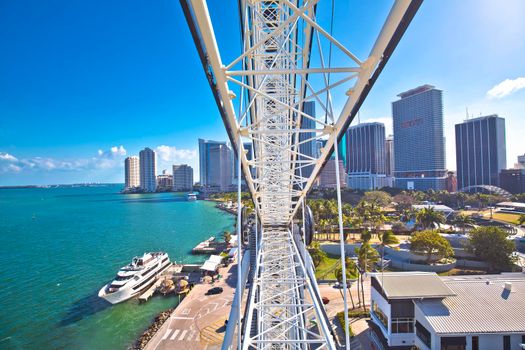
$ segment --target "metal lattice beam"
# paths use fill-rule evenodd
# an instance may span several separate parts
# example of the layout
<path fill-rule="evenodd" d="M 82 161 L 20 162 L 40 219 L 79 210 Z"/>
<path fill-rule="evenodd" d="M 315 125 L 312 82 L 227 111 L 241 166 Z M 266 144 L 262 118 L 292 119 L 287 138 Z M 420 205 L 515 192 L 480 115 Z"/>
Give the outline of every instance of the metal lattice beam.
<path fill-rule="evenodd" d="M 222 62 L 206 3 L 202 0 L 180 0 L 220 112 L 234 148 L 240 147 L 242 169 L 262 227 L 251 291 L 246 306 L 245 319 L 246 325 L 242 348 L 279 349 L 335 348 L 328 323 L 324 316 L 313 272 L 308 264 L 308 254 L 301 255 L 289 228 L 334 146 L 354 117 L 419 7 L 422 0 L 399 0 L 395 2 L 368 57 L 360 58 L 329 33 L 318 20 L 316 11 L 320 0 L 239 0 L 239 8 L 243 45 L 241 54 L 228 64 Z M 347 95 L 346 102 L 338 115 L 334 114 L 332 96 L 333 91 Z M 303 151 L 301 145 L 322 139 L 327 142 L 317 155 Z M 328 46 L 338 55 L 337 66 L 330 65 L 322 49 Z M 253 158 L 249 161 L 243 148 L 242 138 L 253 142 Z M 314 116 L 302 107 L 307 101 L 312 101 L 322 110 Z M 315 122 L 311 128 L 300 127 L 306 120 Z M 303 176 L 306 167 L 312 170 Z M 240 97 L 232 92 L 241 90 Z M 237 114 L 234 102 L 240 108 Z"/>

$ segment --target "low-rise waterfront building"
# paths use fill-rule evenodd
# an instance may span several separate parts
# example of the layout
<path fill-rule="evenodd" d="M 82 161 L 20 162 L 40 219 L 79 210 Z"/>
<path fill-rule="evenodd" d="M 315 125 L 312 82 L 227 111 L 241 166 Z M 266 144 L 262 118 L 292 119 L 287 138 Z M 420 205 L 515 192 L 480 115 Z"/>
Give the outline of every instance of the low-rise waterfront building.
<path fill-rule="evenodd" d="M 409 350 L 416 348 L 422 350 L 484 350 L 501 349 L 506 350 L 519 349 L 525 342 L 525 273 L 513 273 L 498 275 L 440 276 L 434 273 L 420 272 L 388 272 L 374 274 L 371 279 L 371 337 L 376 349 Z"/>
<path fill-rule="evenodd" d="M 173 185 L 173 177 L 172 175 L 167 173 L 167 170 L 163 170 L 161 175 L 157 175 L 157 191 L 160 192 L 170 191 L 172 189 Z"/>
<path fill-rule="evenodd" d="M 520 169 L 502 169 L 499 175 L 500 187 L 509 192 L 513 194 L 525 193 L 525 168 Z"/>

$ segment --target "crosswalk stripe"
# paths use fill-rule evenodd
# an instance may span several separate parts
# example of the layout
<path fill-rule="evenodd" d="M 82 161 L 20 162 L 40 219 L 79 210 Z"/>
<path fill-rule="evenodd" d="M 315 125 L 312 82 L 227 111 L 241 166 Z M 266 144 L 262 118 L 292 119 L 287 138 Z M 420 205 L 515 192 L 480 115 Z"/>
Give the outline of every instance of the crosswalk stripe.
<path fill-rule="evenodd" d="M 179 336 L 179 341 L 182 341 L 187 333 L 189 331 L 187 330 L 183 330 L 180 337 Z"/>
<path fill-rule="evenodd" d="M 174 331 L 172 336 L 171 336 L 170 340 L 174 340 L 180 331 L 181 330 L 178 329 L 174 330 Z"/>
<path fill-rule="evenodd" d="M 187 341 L 191 341 L 196 332 L 195 330 L 192 330 L 188 336 Z"/>
<path fill-rule="evenodd" d="M 164 335 L 161 340 L 166 340 L 171 332 L 172 330 L 173 329 L 168 329 Z"/>

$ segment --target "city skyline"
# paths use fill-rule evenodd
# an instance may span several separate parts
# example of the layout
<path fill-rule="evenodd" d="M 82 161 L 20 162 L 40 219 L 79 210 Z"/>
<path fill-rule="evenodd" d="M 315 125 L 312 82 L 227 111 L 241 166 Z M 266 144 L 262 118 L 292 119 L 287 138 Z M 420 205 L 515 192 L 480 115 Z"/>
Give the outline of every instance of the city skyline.
<path fill-rule="evenodd" d="M 0 72 L 4 78 L 0 87 L 0 185 L 48 184 L 86 182 L 122 182 L 123 159 L 130 154 L 137 154 L 143 145 L 150 144 L 159 156 L 159 169 L 167 168 L 174 163 L 189 163 L 198 175 L 197 137 L 226 140 L 227 136 L 202 71 L 180 8 L 172 4 L 132 4 L 124 10 L 116 4 L 104 4 L 107 17 L 88 16 L 100 7 L 95 3 L 72 4 L 65 10 L 58 4 L 36 3 L 28 9 L 23 4 L 9 3 L 0 15 L 0 29 L 9 34 L 1 38 L 0 42 L 9 54 L 0 57 Z M 525 127 L 520 121 L 525 105 L 525 74 L 522 63 L 525 59 L 525 44 L 519 38 L 525 37 L 525 25 L 518 15 L 525 11 L 525 2 L 509 1 L 504 8 L 493 1 L 467 1 L 459 3 L 451 1 L 426 1 L 360 111 L 361 122 L 384 122 L 387 135 L 392 133 L 391 103 L 399 92 L 427 83 L 437 86 L 444 91 L 444 115 L 447 169 L 455 171 L 454 125 L 464 121 L 467 107 L 471 116 L 498 114 L 507 120 L 507 168 L 512 167 L 518 155 L 525 153 L 519 141 Z M 359 5 L 362 19 L 349 14 L 349 25 L 356 31 L 364 21 L 385 15 L 390 5 L 386 1 Z M 233 33 L 232 38 L 238 37 L 234 12 L 219 18 L 220 4 L 209 4 L 213 21 L 224 21 L 223 34 Z M 363 33 L 362 43 L 356 52 L 367 53 L 365 43 L 373 33 Z M 33 22 L 35 30 L 28 31 L 15 25 L 21 21 Z M 122 30 L 132 31 L 134 42 L 122 41 Z M 37 14 L 55 12 L 53 24 Z M 236 51 L 238 40 L 231 40 L 230 53 Z M 336 36 L 349 29 L 335 27 Z M 83 127 L 73 128 L 70 121 L 78 121 Z M 140 124 L 147 118 L 162 122 Z M 342 104 L 336 98 L 334 105 L 336 111 Z M 186 50 L 188 55 L 177 55 L 178 50 Z M 199 120 L 194 125 L 186 120 Z M 86 43 L 81 48 L 76 42 Z"/>

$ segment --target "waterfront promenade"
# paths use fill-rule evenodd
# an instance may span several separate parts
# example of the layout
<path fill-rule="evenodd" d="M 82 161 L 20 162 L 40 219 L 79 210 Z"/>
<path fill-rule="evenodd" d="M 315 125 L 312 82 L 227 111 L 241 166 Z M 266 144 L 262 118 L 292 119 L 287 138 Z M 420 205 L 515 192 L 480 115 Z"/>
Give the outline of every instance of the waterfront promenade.
<path fill-rule="evenodd" d="M 195 350 L 220 349 L 226 328 L 223 324 L 229 315 L 233 299 L 236 282 L 237 265 L 233 264 L 227 267 L 220 269 L 221 279 L 212 283 L 197 283 L 189 294 L 174 311 L 171 316 L 148 343 L 144 350 L 165 350 L 176 349 Z M 223 293 L 216 295 L 205 296 L 206 291 L 213 287 L 223 287 Z"/>

